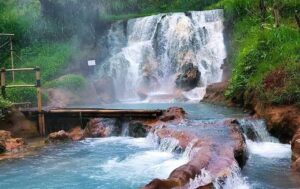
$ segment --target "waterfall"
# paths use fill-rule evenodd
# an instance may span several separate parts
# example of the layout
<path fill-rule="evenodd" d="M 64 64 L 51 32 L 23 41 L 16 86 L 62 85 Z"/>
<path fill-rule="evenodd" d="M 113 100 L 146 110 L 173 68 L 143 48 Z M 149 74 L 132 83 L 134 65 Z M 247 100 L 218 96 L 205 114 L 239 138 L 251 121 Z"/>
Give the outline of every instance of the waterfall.
<path fill-rule="evenodd" d="M 283 144 L 279 143 L 279 140 L 269 134 L 267 130 L 265 121 L 263 120 L 249 119 L 240 119 L 239 123 L 242 129 L 246 136 L 246 140 L 248 151 L 249 149 L 250 154 L 254 154 L 265 158 L 289 158 L 291 153 L 291 149 L 290 144 Z"/>
<path fill-rule="evenodd" d="M 123 101 L 133 100 L 148 99 L 156 95 L 161 99 L 172 100 L 179 97 L 187 99 L 195 99 L 199 100 L 205 95 L 205 87 L 209 84 L 221 81 L 222 75 L 221 65 L 226 57 L 226 53 L 223 38 L 223 10 L 212 10 L 210 11 L 195 11 L 183 13 L 176 13 L 162 14 L 116 22 L 111 27 L 107 36 L 107 45 L 110 52 L 99 69 L 98 76 L 109 75 L 114 81 L 114 85 L 117 99 Z M 197 67 L 201 74 L 200 82 L 194 89 L 187 91 L 181 91 L 175 87 L 175 80 L 181 70 L 182 66 L 191 63 Z"/>

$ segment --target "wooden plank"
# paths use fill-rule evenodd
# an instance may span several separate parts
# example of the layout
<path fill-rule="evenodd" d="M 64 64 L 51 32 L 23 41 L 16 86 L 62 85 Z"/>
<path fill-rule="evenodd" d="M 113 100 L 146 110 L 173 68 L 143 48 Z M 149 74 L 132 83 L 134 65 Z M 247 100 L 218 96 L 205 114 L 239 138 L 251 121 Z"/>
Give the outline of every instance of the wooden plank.
<path fill-rule="evenodd" d="M 36 85 L 27 85 L 23 84 L 25 85 L 7 85 L 4 87 L 9 88 L 25 87 L 36 87 Z"/>
<path fill-rule="evenodd" d="M 15 68 L 13 69 L 6 69 L 4 70 L 8 72 L 13 71 L 35 71 L 36 68 Z"/>
<path fill-rule="evenodd" d="M 14 34 L 6 33 L 0 33 L 0 36 L 14 36 Z"/>

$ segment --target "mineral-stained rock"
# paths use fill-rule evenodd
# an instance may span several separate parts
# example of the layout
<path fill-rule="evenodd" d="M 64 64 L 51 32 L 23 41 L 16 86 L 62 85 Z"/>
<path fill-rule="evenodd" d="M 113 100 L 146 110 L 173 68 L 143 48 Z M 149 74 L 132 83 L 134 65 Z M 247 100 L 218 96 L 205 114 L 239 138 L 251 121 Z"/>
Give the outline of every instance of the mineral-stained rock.
<path fill-rule="evenodd" d="M 100 137 L 105 137 L 109 136 L 113 133 L 114 129 L 118 129 L 119 128 L 119 124 L 117 119 L 103 118 L 95 118 L 97 119 L 93 119 L 88 122 L 84 132 L 85 137 L 93 137 L 91 138 Z"/>
<path fill-rule="evenodd" d="M 70 130 L 68 135 L 69 137 L 72 141 L 76 141 L 83 140 L 85 138 L 84 135 L 84 131 L 85 130 L 81 129 L 81 127 L 76 127 Z"/>
<path fill-rule="evenodd" d="M 16 153 L 24 150 L 26 144 L 24 140 L 21 138 L 10 138 L 5 141 L 6 150 L 7 152 L 11 152 Z"/>
<path fill-rule="evenodd" d="M 298 129 L 298 130 L 295 134 L 292 140 L 291 146 L 292 150 L 292 161 L 295 161 L 300 158 L 300 129 Z"/>
<path fill-rule="evenodd" d="M 63 130 L 59 130 L 61 131 L 50 133 L 48 136 L 48 140 L 47 138 L 46 142 L 50 142 L 63 141 L 69 140 L 69 133 L 68 133 Z"/>
<path fill-rule="evenodd" d="M 297 160 L 293 162 L 291 167 L 293 171 L 300 172 L 300 158 L 297 159 Z"/>
<path fill-rule="evenodd" d="M 185 115 L 186 113 L 183 108 L 177 107 L 172 107 L 168 109 L 167 109 L 159 119 L 161 121 L 165 122 L 174 120 L 181 121 L 185 118 Z"/>
<path fill-rule="evenodd" d="M 159 179 L 155 179 L 142 189 L 155 189 L 188 188 L 189 181 L 196 178 L 196 176 L 201 175 L 203 170 L 208 171 L 212 176 L 212 178 L 225 178 L 231 174 L 231 168 L 237 165 L 237 161 L 241 167 L 245 164 L 247 157 L 245 139 L 239 126 L 233 121 L 229 119 L 221 122 L 214 123 L 211 127 L 222 127 L 227 126 L 229 133 L 228 141 L 220 144 L 217 139 L 206 137 L 201 137 L 188 128 L 182 127 L 174 127 L 166 122 L 164 127 L 159 126 L 154 128 L 154 133 L 161 139 L 168 139 L 170 138 L 178 140 L 178 146 L 183 149 L 191 149 L 188 162 L 172 171 L 168 178 L 164 180 Z M 212 181 L 213 180 L 209 179 L 205 183 L 201 183 L 197 188 L 213 188 Z M 190 126 L 201 127 L 202 122 L 195 125 L 188 125 Z"/>
<path fill-rule="evenodd" d="M 0 131 L 0 141 L 4 141 L 11 138 L 11 133 L 9 131 L 1 130 Z"/>
<path fill-rule="evenodd" d="M 247 159 L 247 155 L 245 139 L 240 128 L 237 124 L 233 123 L 232 122 L 229 126 L 230 130 L 230 136 L 234 143 L 234 156 L 241 168 L 242 167 L 245 165 Z"/>
<path fill-rule="evenodd" d="M 205 95 L 203 99 L 200 101 L 207 102 L 215 104 L 219 104 L 233 106 L 233 105 L 230 101 L 226 99 L 225 94 L 225 92 L 228 86 L 228 82 L 224 81 L 226 82 L 214 83 L 212 84 L 207 86 Z"/>
<path fill-rule="evenodd" d="M 176 84 L 177 88 L 179 88 L 187 91 L 192 89 L 198 86 L 198 82 L 199 84 L 201 74 L 199 70 L 198 71 L 198 67 L 193 65 L 192 63 L 187 63 L 189 64 L 184 64 L 182 67 L 182 72 L 176 79 Z"/>

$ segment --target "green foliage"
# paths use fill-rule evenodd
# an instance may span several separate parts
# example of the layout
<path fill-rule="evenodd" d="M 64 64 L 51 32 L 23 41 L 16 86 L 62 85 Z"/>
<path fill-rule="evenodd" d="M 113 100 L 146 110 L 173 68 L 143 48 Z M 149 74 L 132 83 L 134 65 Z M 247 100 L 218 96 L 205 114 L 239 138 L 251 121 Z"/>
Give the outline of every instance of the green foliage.
<path fill-rule="evenodd" d="M 10 101 L 3 99 L 2 95 L 1 97 L 0 95 L 0 109 L 7 108 L 9 108 L 12 104 Z"/>
<path fill-rule="evenodd" d="M 280 104 L 300 103 L 300 72 L 299 68 L 300 60 L 300 34 L 294 24 L 293 15 L 295 10 L 300 8 L 300 2 L 291 0 L 282 2 L 282 19 L 281 25 L 278 29 L 273 26 L 274 22 L 272 11 L 273 5 L 276 1 L 267 1 L 268 10 L 267 15 L 267 19 L 263 22 L 261 18 L 258 1 L 250 1 L 246 0 L 240 1 L 235 1 L 223 0 L 215 6 L 222 5 L 229 14 L 227 16 L 234 23 L 232 41 L 233 57 L 230 59 L 234 67 L 230 84 L 226 94 L 229 98 L 249 98 L 248 94 L 253 93 L 257 94 L 261 100 L 267 103 Z M 271 77 L 277 70 L 284 70 L 285 74 L 284 83 L 283 87 L 270 84 L 272 88 L 266 88 L 265 83 L 267 78 Z M 274 79 L 274 83 L 279 83 L 279 77 L 278 80 Z M 248 99 L 238 99 L 241 101 Z M 243 2 L 246 4 L 241 4 Z"/>
<path fill-rule="evenodd" d="M 70 74 L 66 75 L 65 75 L 59 78 L 46 83 L 45 83 L 44 87 L 49 88 L 60 88 L 70 90 L 74 92 L 78 92 L 82 90 L 86 87 L 86 81 L 84 77 L 80 75 Z"/>
<path fill-rule="evenodd" d="M 6 91 L 6 96 L 9 101 L 18 103 L 23 102 L 31 102 L 35 103 L 36 101 L 36 89 L 34 88 L 7 88 Z M 27 84 L 23 82 L 17 82 L 14 84 L 19 84 L 19 85 L 23 84 Z"/>
<path fill-rule="evenodd" d="M 70 42 L 59 42 L 55 43 L 36 43 L 29 47 L 25 48 L 21 50 L 21 55 L 24 61 L 25 62 L 17 66 L 24 67 L 34 67 L 38 66 L 41 70 L 41 78 L 42 82 L 47 81 L 56 77 L 63 69 L 67 67 L 67 64 L 73 52 L 73 48 Z M 21 74 L 16 78 L 23 81 L 30 82 L 36 81 L 34 75 L 31 77 L 28 76 L 28 74 Z"/>

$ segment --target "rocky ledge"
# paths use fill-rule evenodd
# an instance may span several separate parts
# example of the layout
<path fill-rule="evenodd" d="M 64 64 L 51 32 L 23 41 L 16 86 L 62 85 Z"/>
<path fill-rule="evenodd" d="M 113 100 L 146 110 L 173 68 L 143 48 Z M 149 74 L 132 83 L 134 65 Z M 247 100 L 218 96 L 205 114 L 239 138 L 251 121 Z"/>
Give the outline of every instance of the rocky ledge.
<path fill-rule="evenodd" d="M 61 130 L 57 132 L 54 132 L 49 134 L 47 140 L 46 138 L 46 143 L 52 142 L 67 141 L 77 141 L 82 140 L 86 138 L 101 138 L 110 136 L 120 132 L 120 130 L 121 130 L 119 121 L 116 119 L 96 118 L 95 119 L 91 119 L 87 124 L 85 128 L 86 129 L 83 129 L 79 126 L 72 129 L 68 131 Z"/>
<path fill-rule="evenodd" d="M 185 118 L 185 112 L 180 108 L 169 108 L 158 120 L 147 121 L 143 123 L 145 128 L 149 130 L 158 137 L 160 141 L 167 139 L 174 139 L 178 141 L 178 149 L 191 151 L 189 153 L 189 162 L 177 168 L 171 173 L 167 179 L 161 179 L 157 178 L 153 180 L 142 189 L 158 189 L 162 188 L 166 189 L 177 188 L 188 188 L 190 181 L 196 179 L 199 175 L 203 175 L 207 171 L 210 175 L 210 179 L 204 181 L 198 182 L 198 188 L 213 188 L 212 182 L 216 180 L 223 180 L 232 174 L 232 169 L 240 164 L 241 168 L 245 164 L 247 157 L 245 140 L 239 127 L 234 120 L 224 120 L 215 122 L 210 125 L 205 123 L 198 122 L 194 123 L 193 122 L 189 123 Z M 200 134 L 194 131 L 204 127 L 215 127 L 217 130 L 219 126 L 228 131 L 228 136 L 221 139 L 217 139 L 212 136 Z M 177 125 L 185 125 L 181 127 Z"/>
<path fill-rule="evenodd" d="M 255 94 L 250 94 L 253 96 L 246 101 L 248 102 L 242 102 L 245 109 L 250 110 L 255 117 L 262 118 L 266 120 L 268 131 L 274 136 L 278 138 L 281 142 L 286 143 L 290 143 L 293 137 L 297 131 L 300 127 L 300 108 L 293 105 L 283 105 L 277 106 L 275 105 L 265 104 L 261 102 L 256 98 Z M 235 99 L 226 99 L 224 94 L 227 88 L 228 84 L 227 82 L 222 82 L 220 83 L 216 83 L 208 86 L 205 97 L 204 96 L 203 102 L 207 102 L 216 104 L 220 104 L 230 106 L 238 106 L 234 103 Z"/>

